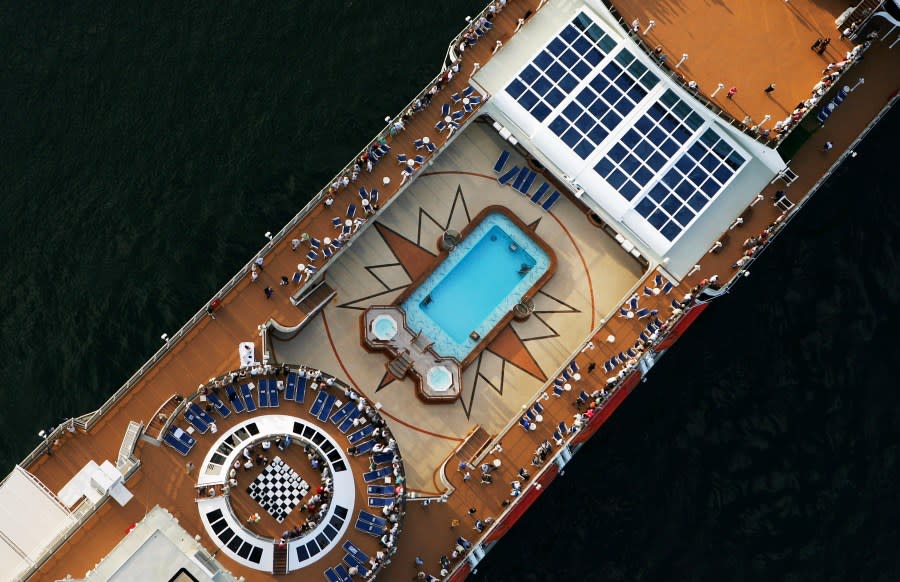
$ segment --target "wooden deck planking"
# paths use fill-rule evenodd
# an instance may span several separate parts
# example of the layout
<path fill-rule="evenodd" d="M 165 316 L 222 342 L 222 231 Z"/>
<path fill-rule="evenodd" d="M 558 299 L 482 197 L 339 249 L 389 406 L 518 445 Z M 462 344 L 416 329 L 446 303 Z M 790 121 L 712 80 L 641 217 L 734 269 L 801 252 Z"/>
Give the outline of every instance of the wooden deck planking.
<path fill-rule="evenodd" d="M 145 421 L 172 392 L 187 393 L 212 376 L 236 367 L 238 342 L 256 338 L 256 325 L 272 317 L 286 325 L 298 322 L 301 314 L 288 303 L 285 290 L 277 285 L 280 274 L 289 274 L 307 251 L 292 253 L 286 240 L 266 255 L 266 268 L 257 284 L 246 281 L 226 297 L 215 321 L 208 320 L 199 325 L 87 434 L 67 435 L 52 456 L 45 456 L 28 468 L 56 491 L 88 460 L 114 459 L 128 422 L 137 418 Z M 410 507 L 397 553 L 386 577 L 405 575 L 413 556 L 421 554 L 434 574 L 438 556 L 449 553 L 456 536 L 462 535 L 473 541 L 478 537 L 465 513 L 469 507 L 479 508 L 476 517 L 499 516 L 517 468 L 523 465 L 534 476 L 536 471 L 529 463 L 536 445 L 548 437 L 561 419 L 571 426 L 574 400 L 581 385 L 588 391 L 606 382 L 601 362 L 631 346 L 648 320 L 625 320 L 614 315 L 593 338 L 594 348 L 576 357 L 584 378 L 562 397 L 544 400 L 545 419 L 537 431 L 527 432 L 514 425 L 501 439 L 505 450 L 497 456 L 504 463 L 492 486 L 480 486 L 476 470 L 471 481 L 464 484 L 451 459 L 446 476 L 456 489 L 447 504 Z M 88 568 L 120 540 L 128 526 L 158 502 L 173 511 L 189 531 L 202 531 L 182 457 L 167 449 L 141 444 L 137 454 L 145 465 L 127 485 L 135 492 L 135 500 L 123 510 L 109 502 L 39 573 L 48 578 L 83 572 L 77 566 Z M 854 106 L 839 109 L 811 141 L 833 140 L 836 149 L 825 155 L 812 145 L 800 151 L 791 164 L 801 177 L 787 192 L 795 204 L 884 103 L 889 93 L 898 89 L 897 66 L 893 76 L 884 73 L 885 60 L 897 61 L 884 47 L 875 47 L 854 72 L 867 77 L 867 84 L 848 99 Z M 701 256 L 701 271 L 682 283 L 667 296 L 644 297 L 643 286 L 655 276 L 652 272 L 637 286 L 641 307 L 658 306 L 661 320 L 668 315 L 672 298 L 680 298 L 701 278 L 717 272 L 725 281 L 731 272 L 730 265 L 737 259 L 742 239 L 759 231 L 779 214 L 768 199 L 771 192 L 784 186 L 776 185 L 766 189 L 767 200 L 758 204 L 743 226 L 732 233 L 732 240 L 719 254 Z M 360 181 L 336 196 L 333 209 L 315 208 L 295 233 L 308 232 L 319 239 L 332 232 L 330 217 L 343 212 L 349 200 L 358 203 L 357 186 L 377 187 L 384 197 L 395 194 L 400 169 L 392 160 L 396 147 L 371 175 L 363 174 Z M 536 2 L 514 2 L 498 16 L 494 32 L 465 54 L 464 69 L 474 61 L 486 62 L 496 34 L 507 39 L 522 5 L 532 7 Z M 444 138 L 433 129 L 440 105 L 414 117 L 401 137 L 429 135 L 439 146 Z M 293 577 L 321 578 L 320 567 L 339 561 L 336 555 Z M 465 75 L 461 74 L 434 100 L 438 103 L 465 85 Z M 225 558 L 222 562 L 235 573 L 258 579 L 269 578 L 257 572 L 246 572 Z M 275 289 L 276 299 L 266 301 L 261 290 L 268 285 Z M 795 87 L 778 80 L 779 94 L 789 94 Z M 590 361 L 598 363 L 594 376 L 585 372 Z M 390 190 L 380 183 L 384 174 L 392 178 Z M 449 527 L 450 518 L 463 522 L 455 531 Z M 363 549 L 374 554 L 374 537 Z M 798 32 L 793 39 L 806 43 L 805 33 Z M 675 15 L 667 28 L 679 29 Z M 223 427 L 236 420 L 236 415 L 218 424 Z M 604 340 L 610 333 L 617 338 L 612 345 Z M 200 457 L 201 444 L 188 458 Z"/>

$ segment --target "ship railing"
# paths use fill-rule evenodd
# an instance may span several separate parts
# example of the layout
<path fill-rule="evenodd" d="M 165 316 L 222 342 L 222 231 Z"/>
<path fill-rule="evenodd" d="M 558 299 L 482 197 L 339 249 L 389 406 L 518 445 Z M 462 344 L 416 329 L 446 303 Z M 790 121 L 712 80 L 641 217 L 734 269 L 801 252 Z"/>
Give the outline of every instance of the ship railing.
<path fill-rule="evenodd" d="M 778 137 L 778 144 L 781 145 L 786 137 L 799 127 L 803 121 L 812 114 L 817 114 L 831 102 L 830 95 L 840 90 L 840 82 L 855 66 L 862 57 L 869 49 L 872 45 L 863 44 L 859 55 L 841 70 L 830 86 L 828 91 L 820 97 L 813 98 L 814 102 L 807 110 L 787 131 L 783 131 Z"/>
<path fill-rule="evenodd" d="M 70 419 L 61 423 L 48 434 L 43 439 L 23 460 L 20 464 L 22 467 L 26 468 L 43 455 L 47 453 L 56 439 L 60 437 L 63 433 L 76 419 Z"/>
<path fill-rule="evenodd" d="M 444 72 L 443 67 L 409 103 L 394 116 L 387 118 L 385 127 L 347 164 L 287 223 L 224 285 L 209 299 L 222 298 L 235 288 L 249 273 L 256 257 L 263 256 L 288 236 L 291 231 L 325 199 L 332 185 L 350 172 L 358 159 L 373 148 L 377 144 L 391 136 L 391 129 L 441 78 Z M 163 345 L 98 409 L 79 418 L 78 427 L 87 431 L 141 380 L 146 372 L 159 362 L 169 351 L 201 321 L 208 316 L 206 309 L 207 303 L 194 314 L 173 336 L 166 339 Z M 303 287 L 316 283 L 317 278 L 310 278 Z M 350 243 L 366 229 L 360 229 L 351 239 Z M 31 454 L 26 459 L 29 465 L 40 453 L 33 458 Z M 468 29 L 468 25 L 456 36 L 460 37 Z M 398 195 L 395 195 L 384 205 L 383 209 Z M 487 4 L 479 15 L 486 14 Z M 40 448 L 42 453 L 46 447 L 42 444 Z M 328 262 L 320 274 L 328 267 Z M 410 185 L 408 180 L 404 187 Z"/>
<path fill-rule="evenodd" d="M 69 514 L 73 519 L 69 526 L 62 531 L 46 544 L 45 548 L 35 559 L 30 562 L 28 567 L 24 573 L 22 579 L 27 579 L 32 575 L 58 551 L 78 529 L 83 526 L 111 497 L 108 492 L 95 503 L 85 497 Z M 123 474 L 123 481 L 127 482 L 130 477 L 137 471 L 141 464 L 139 460 L 135 460 L 134 464 Z M 31 476 L 38 484 L 46 489 L 42 482 L 35 477 Z"/>
<path fill-rule="evenodd" d="M 892 96 L 888 102 L 867 125 L 858 136 L 809 190 L 807 194 L 796 203 L 791 210 L 786 212 L 785 216 L 780 225 L 776 230 L 750 259 L 746 264 L 741 267 L 727 283 L 717 290 L 707 288 L 703 294 L 713 298 L 729 293 L 736 283 L 749 274 L 749 269 L 760 256 L 771 244 L 784 228 L 783 228 L 813 196 L 819 189 L 843 163 L 846 159 L 854 154 L 854 150 L 858 145 L 868 134 L 875 125 L 887 114 L 900 98 L 900 91 Z"/>
<path fill-rule="evenodd" d="M 808 108 L 806 113 L 786 130 L 770 138 L 764 137 L 733 117 L 700 92 L 689 87 L 686 80 L 679 74 L 666 66 L 653 56 L 652 49 L 641 36 L 632 32 L 629 25 L 610 3 L 608 0 L 604 0 L 604 4 L 617 19 L 623 29 L 652 59 L 662 71 L 692 95 L 705 106 L 719 117 L 741 132 L 759 142 L 771 147 L 774 142 L 776 148 L 794 131 L 809 114 L 819 110 L 815 105 L 826 104 L 825 96 L 818 99 L 814 105 Z M 835 80 L 831 87 L 838 87 L 838 81 L 860 60 L 857 58 L 841 71 L 839 76 Z M 864 44 L 863 53 L 867 49 Z"/>
<path fill-rule="evenodd" d="M 648 359 L 652 359 L 657 352 L 653 349 L 668 337 L 664 334 L 648 345 L 644 353 L 637 359 L 638 363 L 631 370 L 628 374 L 605 386 L 609 393 L 605 399 L 595 408 L 595 414 L 601 412 L 612 400 L 614 395 L 621 387 L 622 381 L 629 376 L 632 371 L 640 369 L 640 362 Z M 578 433 L 574 432 L 564 436 L 564 445 L 558 447 L 524 488 L 522 492 L 523 497 L 534 484 L 539 482 L 541 475 L 546 472 L 559 455 L 563 448 L 568 446 Z M 490 535 L 494 528 L 499 526 L 503 521 L 504 517 L 515 508 L 515 501 L 507 507 L 500 515 L 495 522 L 488 527 L 479 535 L 479 539 L 483 539 Z M 671 316 L 666 320 L 667 330 L 670 330 L 686 315 L 687 311 L 680 314 Z M 512 422 L 502 429 L 492 442 L 500 442 L 513 425 L 518 423 L 518 414 Z M 585 350 L 580 349 L 569 355 L 565 361 L 569 362 Z M 593 332 L 592 337 L 596 336 L 607 322 L 605 321 Z M 542 397 L 538 395 L 537 399 L 531 401 L 523 410 L 526 410 Z M 539 393 L 544 394 L 549 382 Z M 566 366 L 562 366 L 558 371 L 559 374 Z M 489 451 L 491 447 L 487 445 L 484 450 Z M 478 456 L 482 458 L 488 453 Z"/>
<path fill-rule="evenodd" d="M 287 237 L 290 232 L 317 206 L 325 199 L 332 184 L 350 172 L 358 159 L 391 134 L 391 129 L 440 79 L 444 72 L 440 72 L 396 115 L 388 120 L 384 128 L 346 165 L 275 235 L 218 291 L 210 298 L 222 298 L 237 286 L 239 282 L 247 276 L 256 257 L 262 256 Z M 149 359 L 98 409 L 90 414 L 88 421 L 79 424 L 84 430 L 88 430 L 106 413 L 157 363 L 186 335 L 201 321 L 208 316 L 205 305 L 172 336 L 167 339 L 162 347 Z M 316 278 L 312 278 L 305 285 L 316 282 Z M 360 229 L 356 236 L 362 233 L 364 229 Z"/>

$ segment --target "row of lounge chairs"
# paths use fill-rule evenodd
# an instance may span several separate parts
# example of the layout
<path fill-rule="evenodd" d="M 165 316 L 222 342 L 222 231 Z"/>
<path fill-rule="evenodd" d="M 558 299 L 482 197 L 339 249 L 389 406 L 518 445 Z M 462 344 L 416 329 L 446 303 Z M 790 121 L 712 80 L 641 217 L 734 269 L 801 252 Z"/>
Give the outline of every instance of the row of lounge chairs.
<path fill-rule="evenodd" d="M 256 399 L 252 391 L 257 388 L 253 383 L 241 383 L 238 388 L 231 384 L 224 386 L 231 409 L 214 392 L 209 392 L 206 396 L 208 402 L 223 419 L 229 417 L 232 413 L 255 412 L 257 408 L 280 407 L 280 398 L 279 381 L 274 379 L 258 379 L 258 389 Z M 301 404 L 304 403 L 309 377 L 305 372 L 291 371 L 284 382 L 284 398 Z M 199 434 L 206 434 L 214 422 L 214 418 L 196 402 L 190 402 L 184 412 L 185 419 Z M 174 425 L 164 437 L 164 441 L 185 456 L 196 441 L 188 433 Z M 325 421 L 327 417 L 319 419 Z"/>
<path fill-rule="evenodd" d="M 521 168 L 514 166 L 504 172 L 505 168 L 510 156 L 510 151 L 503 150 L 494 166 L 494 170 L 498 175 L 497 181 L 502 185 L 509 185 L 524 196 L 529 196 L 532 203 L 539 204 L 546 211 L 550 211 L 562 195 L 555 189 L 545 199 L 545 194 L 550 190 L 550 186 L 547 182 L 543 182 L 532 195 L 530 191 L 535 181 L 537 174 L 525 165 Z"/>
<path fill-rule="evenodd" d="M 349 574 L 347 568 L 356 567 L 359 573 L 363 578 L 367 578 L 369 575 L 368 563 L 370 559 L 368 555 L 351 541 L 346 540 L 341 548 L 346 552 L 341 563 L 325 571 L 324 575 L 329 582 L 352 582 L 352 578 Z"/>

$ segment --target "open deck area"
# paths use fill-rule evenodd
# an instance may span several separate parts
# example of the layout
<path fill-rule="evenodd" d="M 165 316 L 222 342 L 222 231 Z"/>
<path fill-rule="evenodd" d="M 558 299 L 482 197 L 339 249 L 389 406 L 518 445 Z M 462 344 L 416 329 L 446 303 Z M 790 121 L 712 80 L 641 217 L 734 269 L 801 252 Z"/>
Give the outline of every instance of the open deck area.
<path fill-rule="evenodd" d="M 290 330 L 307 320 L 291 339 L 269 345 L 274 361 L 320 369 L 379 407 L 403 456 L 407 490 L 411 493 L 396 554 L 383 579 L 411 578 L 413 557 L 423 556 L 427 572 L 437 575 L 440 556 L 450 554 L 459 535 L 476 542 L 475 519 L 497 521 L 515 508 L 514 481 L 526 490 L 539 478 L 547 485 L 556 475 L 552 460 L 533 462 L 542 443 L 550 442 L 552 455 L 578 433 L 570 429 L 595 393 L 622 380 L 653 337 L 675 326 L 682 307 L 672 308 L 703 280 L 715 275 L 723 285 L 739 270 L 732 267 L 746 252 L 744 241 L 783 217 L 784 209 L 771 203 L 774 192 L 784 188 L 791 203 L 799 203 L 900 87 L 898 55 L 877 44 L 853 73 L 868 79 L 790 161 L 799 178 L 788 189 L 780 181 L 763 190 L 764 200 L 742 213 L 743 223 L 733 230 L 722 223 L 721 247 L 714 254 L 697 248 L 697 269 L 681 281 L 671 281 L 658 265 L 639 262 L 589 216 L 587 209 L 553 177 L 532 165 L 538 179 L 562 194 L 549 211 L 498 180 L 494 166 L 503 151 L 511 151 L 506 167 L 531 164 L 474 111 L 447 146 L 448 133 L 435 131 L 442 103 L 467 86 L 471 62 L 487 63 L 496 39 L 509 40 L 519 18 L 539 2 L 513 0 L 494 20 L 494 29 L 465 53 L 464 72 L 448 82 L 429 107 L 409 119 L 404 130 L 385 139 L 392 149 L 385 159 L 348 188 L 335 192 L 333 205 L 318 204 L 264 251 L 265 266 L 254 283 L 248 274 L 222 297 L 215 319 L 204 318 L 186 330 L 122 398 L 85 431 L 63 432 L 51 452 L 25 467 L 56 493 L 89 461 L 115 460 L 130 420 L 158 432 L 157 412 L 176 394 L 186 395 L 239 365 L 239 342 L 254 342 L 259 355 L 259 326 L 271 320 Z M 460 398 L 450 405 L 421 403 L 410 378 L 398 380 L 388 373 L 386 355 L 364 348 L 359 317 L 371 305 L 390 305 L 433 264 L 444 230 L 462 231 L 479 212 L 492 205 L 504 206 L 552 247 L 559 263 L 553 276 L 534 296 L 531 316 L 505 325 L 463 372 Z M 842 7 L 834 1 L 792 0 L 788 3 L 690 6 L 669 2 L 616 2 L 625 19 L 657 20 L 648 38 L 664 46 L 671 59 L 685 51 L 691 56 L 680 69 L 705 92 L 720 81 L 740 87 L 731 102 L 720 93 L 717 101 L 736 118 L 785 115 L 808 94 L 822 67 L 850 45 L 839 41 L 831 23 Z M 123 508 L 109 500 L 42 566 L 33 579 L 54 580 L 89 571 L 154 505 L 164 506 L 212 552 L 220 544 L 208 535 L 197 507 L 197 473 L 187 474 L 186 461 L 199 467 L 217 436 L 205 433 L 185 458 L 169 447 L 139 441 L 134 454 L 142 464 L 126 485 L 135 498 Z M 334 237 L 334 217 L 360 201 L 356 189 L 380 190 L 379 208 L 333 256 L 307 260 L 308 242 L 293 251 L 291 239 Z M 316 314 L 306 314 L 289 300 L 301 287 L 279 285 L 281 274 L 295 272 L 297 263 L 315 264 L 335 296 Z M 239 491 L 231 502 L 239 520 L 258 511 L 262 519 L 252 528 L 261 537 L 277 539 L 285 528 Z M 340 544 L 309 568 L 290 574 L 286 579 L 323 580 L 323 570 L 341 561 Z M 408 187 L 394 156 L 419 154 L 426 157 Z M 286 402 L 267 412 L 310 420 L 310 399 L 303 404 Z M 270 579 L 272 575 L 239 564 L 220 553 L 224 566 L 249 580 Z M 609 415 L 636 383 L 603 398 L 597 416 Z M 308 462 L 301 448 L 289 448 L 281 457 L 302 474 Z M 378 540 L 352 530 L 347 534 L 370 556 L 378 550 Z M 357 478 L 352 519 L 366 506 L 367 485 Z M 480 484 L 478 467 L 458 469 L 460 462 L 490 465 L 495 484 Z M 818 35 L 833 37 L 826 59 L 807 48 Z M 348 437 L 329 419 L 319 424 L 346 450 Z M 248 414 L 216 419 L 220 434 L 248 419 Z M 441 149 L 434 155 L 415 150 L 414 141 L 426 136 Z M 355 477 L 370 469 L 368 455 L 350 459 Z M 241 492 L 259 467 L 238 476 Z M 419 500 L 443 496 L 447 501 L 424 505 Z M 761 91 L 771 81 L 779 86 L 773 94 Z M 821 151 L 826 139 L 835 145 L 831 154 Z M 326 391 L 344 400 L 339 386 Z M 266 286 L 275 290 L 271 300 L 261 292 Z"/>
<path fill-rule="evenodd" d="M 807 100 L 827 64 L 842 61 L 855 44 L 841 37 L 834 21 L 850 4 L 836 0 L 793 0 L 782 2 L 693 2 L 666 0 L 618 0 L 611 3 L 627 24 L 638 19 L 640 32 L 636 35 L 650 51 L 661 46 L 666 65 L 688 81 L 695 81 L 701 94 L 710 97 L 721 82 L 725 86 L 710 100 L 738 121 L 750 118 L 746 126 L 773 129 L 776 122 L 789 116 L 798 103 Z M 810 49 L 816 39 L 825 37 L 832 41 L 821 56 Z M 776 90 L 767 93 L 763 90 L 773 82 Z M 731 87 L 738 89 L 732 98 L 726 97 Z M 675 68 L 685 53 L 689 56 L 681 65 Z M 656 22 L 647 33 L 650 20 Z"/>

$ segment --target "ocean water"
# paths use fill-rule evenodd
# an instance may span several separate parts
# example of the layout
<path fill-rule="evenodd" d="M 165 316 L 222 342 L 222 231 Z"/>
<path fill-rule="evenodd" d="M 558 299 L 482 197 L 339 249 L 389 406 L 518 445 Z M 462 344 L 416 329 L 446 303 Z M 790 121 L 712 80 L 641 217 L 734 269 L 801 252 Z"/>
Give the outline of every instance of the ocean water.
<path fill-rule="evenodd" d="M 4 473 L 38 443 L 37 430 L 98 407 L 159 345 L 161 332 L 174 332 L 263 244 L 265 231 L 278 229 L 437 71 L 450 37 L 483 2 L 310 2 L 135 4 L 84 2 L 55 5 L 9 2 L 0 6 L 0 111 L 0 236 L 4 258 L 0 278 L 0 459 Z M 900 580 L 900 495 L 900 404 L 895 377 L 898 288 L 898 165 L 890 145 L 900 126 L 895 111 L 756 265 L 750 278 L 707 311 L 481 566 L 474 580 Z"/>

